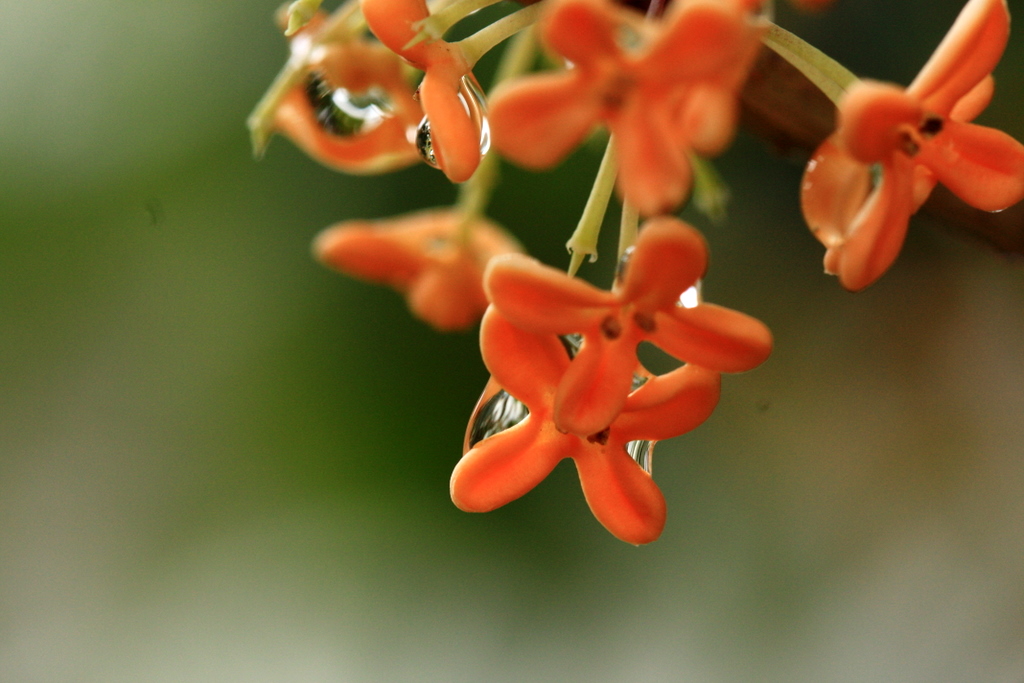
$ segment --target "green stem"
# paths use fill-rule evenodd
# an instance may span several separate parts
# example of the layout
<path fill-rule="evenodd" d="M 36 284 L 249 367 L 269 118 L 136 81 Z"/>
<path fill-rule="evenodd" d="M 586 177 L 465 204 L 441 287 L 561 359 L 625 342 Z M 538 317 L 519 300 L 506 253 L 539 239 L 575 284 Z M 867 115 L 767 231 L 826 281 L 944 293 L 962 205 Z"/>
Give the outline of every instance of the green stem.
<path fill-rule="evenodd" d="M 412 28 L 418 32 L 403 48 L 408 49 L 423 41 L 433 41 L 442 39 L 445 33 L 462 20 L 474 12 L 500 2 L 502 0 L 455 0 L 436 12 L 432 12 L 429 17 L 413 24 Z"/>
<path fill-rule="evenodd" d="M 782 57 L 796 68 L 827 96 L 834 104 L 838 103 L 848 87 L 858 79 L 855 75 L 833 59 L 793 34 L 772 23 L 763 37 L 764 44 Z"/>
<path fill-rule="evenodd" d="M 473 66 L 487 52 L 511 36 L 536 23 L 544 9 L 545 2 L 538 2 L 508 15 L 455 44 L 461 48 L 469 65 Z"/>
<path fill-rule="evenodd" d="M 597 244 L 600 231 L 611 195 L 613 191 L 617 173 L 617 162 L 614 143 L 614 135 L 609 140 L 590 195 L 585 206 L 578 225 L 566 245 L 571 254 L 568 275 L 574 276 L 582 263 L 585 256 L 589 255 L 591 263 L 597 260 Z"/>
<path fill-rule="evenodd" d="M 620 224 L 619 240 L 618 247 L 618 259 L 621 260 L 626 251 L 636 243 L 639 229 L 639 212 L 633 205 L 628 202 L 623 202 Z"/>
<path fill-rule="evenodd" d="M 461 221 L 459 231 L 459 241 L 464 244 L 469 243 L 473 222 L 483 214 L 497 184 L 500 177 L 499 166 L 499 156 L 493 152 L 484 155 L 478 167 L 470 179 L 459 187 L 458 197 L 455 208 L 461 215 Z"/>

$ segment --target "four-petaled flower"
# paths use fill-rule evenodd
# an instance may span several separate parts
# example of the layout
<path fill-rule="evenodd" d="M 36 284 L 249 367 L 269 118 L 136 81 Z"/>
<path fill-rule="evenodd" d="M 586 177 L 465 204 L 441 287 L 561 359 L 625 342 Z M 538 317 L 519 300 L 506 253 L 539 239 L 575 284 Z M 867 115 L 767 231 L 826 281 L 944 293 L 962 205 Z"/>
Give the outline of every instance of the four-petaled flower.
<path fill-rule="evenodd" d="M 470 178 L 481 161 L 481 128 L 483 124 L 482 102 L 476 101 L 471 83 L 466 79 L 472 79 L 471 66 L 459 45 L 440 40 L 427 40 L 410 45 L 418 35 L 414 25 L 429 18 L 430 12 L 424 0 L 362 0 L 361 7 L 368 26 L 381 42 L 412 65 L 425 72 L 417 94 L 430 125 L 430 143 L 436 164 L 453 182 L 462 183 Z"/>
<path fill-rule="evenodd" d="M 508 255 L 494 259 L 485 271 L 484 286 L 491 303 L 513 324 L 534 333 L 561 335 L 581 334 L 583 345 L 559 383 L 553 409 L 554 422 L 561 430 L 581 436 L 593 435 L 608 427 L 626 404 L 637 362 L 637 344 L 647 340 L 681 361 L 720 372 L 737 372 L 751 369 L 766 359 L 772 347 L 771 333 L 760 321 L 736 311 L 703 302 L 690 309 L 680 305 L 680 296 L 703 276 L 707 262 L 707 250 L 701 234 L 681 221 L 667 216 L 647 220 L 621 275 L 612 291 L 604 291 L 523 255 Z"/>
<path fill-rule="evenodd" d="M 809 164 L 802 183 L 802 204 L 805 218 L 818 239 L 826 246 L 825 271 L 838 275 L 842 285 L 853 292 L 865 288 L 882 275 L 895 260 L 903 244 L 910 216 L 922 205 L 938 181 L 971 206 L 988 211 L 1002 210 L 1024 198 L 1024 146 L 1003 132 L 970 123 L 987 105 L 994 89 L 991 74 L 1007 43 L 1010 17 L 1004 0 L 969 0 L 949 32 L 912 84 L 906 88 L 864 80 L 848 89 L 839 106 L 837 132 L 818 149 Z M 880 177 L 872 188 L 872 165 L 880 166 Z"/>
<path fill-rule="evenodd" d="M 526 405 L 530 414 L 519 424 L 472 444 L 456 467 L 451 478 L 451 498 L 460 509 L 473 512 L 488 512 L 524 495 L 542 481 L 563 458 L 573 458 L 586 499 L 595 517 L 615 536 L 634 545 L 655 541 L 665 525 L 666 509 L 664 498 L 649 474 L 628 455 L 626 444 L 635 440 L 657 441 L 680 435 L 700 425 L 713 411 L 719 396 L 720 376 L 715 372 L 690 364 L 650 380 L 630 393 L 621 412 L 604 430 L 587 438 L 563 432 L 553 422 L 555 395 L 571 364 L 566 348 L 556 335 L 526 332 L 508 321 L 492 306 L 485 314 L 481 328 L 481 352 L 495 384 Z"/>
<path fill-rule="evenodd" d="M 481 284 L 483 268 L 493 256 L 520 250 L 519 244 L 495 224 L 483 218 L 472 218 L 467 231 L 462 213 L 451 210 L 428 210 L 380 221 L 347 221 L 326 229 L 315 240 L 314 251 L 319 259 L 327 265 L 354 277 L 391 286 L 406 297 L 409 307 L 416 316 L 442 331 L 464 329 L 474 324 L 488 305 Z"/>
<path fill-rule="evenodd" d="M 661 19 L 644 21 L 640 15 L 609 0 L 553 0 L 542 29 L 544 42 L 572 65 L 564 70 L 529 76 L 498 87 L 491 98 L 490 119 L 494 145 L 507 159 L 529 168 L 547 168 L 559 162 L 602 121 L 615 136 L 618 155 L 620 193 L 645 216 L 669 212 L 681 203 L 693 185 L 689 154 L 713 155 L 723 151 L 733 136 L 737 119 L 737 94 L 759 46 L 760 29 L 751 17 L 749 3 L 730 0 L 676 0 Z"/>
<path fill-rule="evenodd" d="M 420 158 L 408 135 L 422 117 L 422 110 L 402 72 L 402 62 L 395 54 L 380 44 L 362 40 L 351 40 L 318 46 L 313 52 L 305 82 L 293 88 L 278 105 L 274 118 L 275 128 L 286 135 L 301 149 L 317 161 L 335 169 L 351 173 L 370 173 L 394 170 L 414 163 Z M 323 22 L 316 22 L 292 38 L 293 42 L 310 40 L 311 27 Z"/>

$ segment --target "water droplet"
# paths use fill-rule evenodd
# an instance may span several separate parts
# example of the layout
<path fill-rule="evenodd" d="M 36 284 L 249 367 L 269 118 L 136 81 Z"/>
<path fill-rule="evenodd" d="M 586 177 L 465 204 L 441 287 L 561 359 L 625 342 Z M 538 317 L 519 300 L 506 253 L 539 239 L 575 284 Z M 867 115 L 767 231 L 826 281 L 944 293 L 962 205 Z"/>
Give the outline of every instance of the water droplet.
<path fill-rule="evenodd" d="M 627 442 L 626 447 L 627 452 L 634 461 L 648 474 L 652 474 L 652 458 L 654 446 L 657 442 L 653 441 L 639 440 Z"/>
<path fill-rule="evenodd" d="M 393 105 L 385 90 L 376 86 L 362 92 L 354 92 L 344 88 L 334 88 L 321 76 L 315 73 L 310 75 L 306 88 L 307 97 L 313 109 L 316 120 L 325 131 L 331 134 L 346 137 L 370 132 L 392 115 Z"/>
<path fill-rule="evenodd" d="M 615 276 L 616 281 L 619 285 L 623 284 L 628 267 L 629 262 L 633 253 L 635 250 L 635 246 L 630 246 L 624 250 L 616 265 Z"/>
<path fill-rule="evenodd" d="M 470 420 L 464 444 L 464 452 L 467 452 L 477 444 L 487 438 L 507 430 L 522 422 L 529 414 L 529 409 L 520 401 L 512 396 L 491 379 L 485 389 Z"/>
<path fill-rule="evenodd" d="M 702 283 L 699 279 L 694 285 L 690 287 L 681 294 L 678 304 L 685 308 L 694 308 L 701 304 L 702 300 L 702 296 L 701 291 L 702 287 Z"/>
<path fill-rule="evenodd" d="M 440 168 L 433 148 L 430 124 L 428 119 L 424 117 L 418 126 L 415 132 L 415 145 L 418 152 L 423 161 L 433 168 Z"/>
<path fill-rule="evenodd" d="M 490 150 L 490 135 L 489 124 L 486 114 L 486 102 L 483 94 L 474 78 L 467 76 L 462 77 L 458 95 L 466 111 L 469 115 L 472 124 L 476 126 L 480 136 L 480 152 L 482 156 Z M 414 144 L 424 162 L 434 168 L 440 168 L 432 142 L 431 125 L 429 119 L 425 116 L 416 128 L 414 136 Z"/>

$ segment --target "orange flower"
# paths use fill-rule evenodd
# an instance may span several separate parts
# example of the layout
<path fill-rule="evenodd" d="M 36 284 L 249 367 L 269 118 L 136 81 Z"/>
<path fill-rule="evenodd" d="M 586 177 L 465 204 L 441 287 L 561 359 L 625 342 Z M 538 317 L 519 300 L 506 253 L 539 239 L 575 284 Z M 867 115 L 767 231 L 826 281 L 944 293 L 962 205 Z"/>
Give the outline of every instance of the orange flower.
<path fill-rule="evenodd" d="M 526 332 L 510 323 L 493 306 L 484 314 L 481 330 L 481 347 L 484 360 L 493 377 L 477 411 L 502 390 L 527 406 L 529 414 L 515 426 L 475 435 L 472 422 L 467 437 L 466 453 L 456 467 L 451 478 L 451 498 L 460 509 L 473 512 L 488 512 L 524 495 L 542 481 L 563 458 L 573 458 L 586 499 L 595 517 L 617 538 L 633 544 L 649 543 L 659 537 L 666 519 L 665 499 L 651 477 L 627 452 L 629 442 L 663 440 L 692 430 L 708 417 L 718 401 L 720 379 L 717 373 L 694 366 L 684 366 L 663 376 L 652 378 L 630 394 L 621 413 L 607 428 L 586 438 L 561 432 L 552 420 L 556 390 L 570 366 L 570 355 L 557 336 Z"/>
<path fill-rule="evenodd" d="M 761 322 L 733 310 L 702 303 L 691 309 L 679 304 L 681 294 L 696 283 L 706 270 L 707 254 L 703 239 L 697 231 L 675 218 L 661 217 L 647 220 L 622 275 L 612 291 L 604 291 L 522 255 L 509 255 L 493 260 L 485 272 L 484 287 L 493 306 L 513 324 L 533 333 L 562 335 L 581 334 L 584 342 L 561 381 L 554 402 L 554 421 L 560 429 L 581 436 L 593 435 L 608 426 L 626 405 L 638 359 L 635 348 L 646 339 L 679 360 L 716 371 L 737 372 L 752 369 L 768 357 L 772 343 L 771 334 Z"/>
<path fill-rule="evenodd" d="M 1004 209 L 1024 198 L 1024 147 L 1010 136 L 993 129 L 968 123 L 987 106 L 993 91 L 991 72 L 1001 56 L 1009 36 L 1009 14 L 1004 0 L 970 0 L 939 47 L 911 85 L 906 88 L 864 80 L 848 89 L 839 106 L 837 131 L 818 149 L 807 167 L 802 185 L 802 204 L 805 218 L 818 239 L 826 246 L 825 271 L 838 275 L 843 286 L 855 292 L 871 284 L 894 262 L 902 246 L 910 217 L 920 207 L 938 181 L 970 205 L 989 212 Z M 877 164 L 882 174 L 872 188 L 872 166 Z"/>
<path fill-rule="evenodd" d="M 354 40 L 317 47 L 313 52 L 306 81 L 289 92 L 274 112 L 274 125 L 306 153 L 324 165 L 350 173 L 371 173 L 387 171 L 413 164 L 420 157 L 409 137 L 422 116 L 422 111 L 401 71 L 401 60 L 383 46 L 366 41 Z M 312 40 L 322 21 L 322 17 L 291 38 L 294 46 L 308 50 L 308 45 L 297 45 Z"/>
<path fill-rule="evenodd" d="M 726 0 L 677 0 L 662 19 L 644 21 L 638 13 L 607 0 L 553 0 L 542 28 L 545 44 L 572 64 L 565 70 L 529 76 L 498 87 L 492 96 L 490 118 L 495 148 L 513 162 L 531 168 L 547 168 L 559 162 L 602 121 L 616 137 L 620 169 L 618 180 L 620 193 L 646 216 L 669 212 L 684 200 L 693 182 L 688 153 L 718 154 L 730 143 L 737 121 L 737 92 L 758 49 L 760 32 L 750 17 L 749 3 Z"/>
<path fill-rule="evenodd" d="M 418 35 L 413 25 L 429 17 L 430 13 L 424 0 L 361 0 L 362 11 L 370 29 L 382 43 L 425 74 L 417 92 L 429 125 L 429 141 L 436 164 L 453 182 L 464 182 L 471 177 L 481 159 L 481 141 L 486 136 L 483 103 L 471 72 L 471 67 L 459 46 L 440 40 L 418 42 L 410 47 L 405 47 Z"/>
<path fill-rule="evenodd" d="M 387 285 L 404 294 L 414 315 L 442 331 L 464 329 L 475 323 L 488 305 L 481 284 L 483 268 L 494 255 L 521 250 L 520 246 L 498 226 L 483 218 L 473 218 L 467 243 L 461 242 L 463 215 L 453 210 L 429 210 L 380 221 L 347 221 L 328 228 L 319 235 L 314 244 L 314 251 L 319 259 L 328 266 L 357 278 Z"/>

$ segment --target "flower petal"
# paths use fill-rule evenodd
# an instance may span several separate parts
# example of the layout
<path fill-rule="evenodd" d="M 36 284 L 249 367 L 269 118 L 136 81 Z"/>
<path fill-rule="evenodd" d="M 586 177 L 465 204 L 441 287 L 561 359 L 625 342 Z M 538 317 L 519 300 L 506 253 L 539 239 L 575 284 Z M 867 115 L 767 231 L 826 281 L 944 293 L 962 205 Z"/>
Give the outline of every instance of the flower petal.
<path fill-rule="evenodd" d="M 423 65 L 416 59 L 422 54 L 425 42 L 419 43 L 418 49 L 406 50 L 405 45 L 416 35 L 412 25 L 431 16 L 425 0 L 360 0 L 361 10 L 369 28 L 382 43 L 394 52 L 401 55 L 419 67 Z"/>
<path fill-rule="evenodd" d="M 330 135 L 316 120 L 303 88 L 297 86 L 282 101 L 275 112 L 274 126 L 304 152 L 325 166 L 350 173 L 373 173 L 393 170 L 410 164 L 418 159 L 415 149 L 408 142 L 402 122 L 395 118 L 389 118 L 369 132 L 346 136 Z"/>
<path fill-rule="evenodd" d="M 835 144 L 833 136 L 821 144 L 807 165 L 801 184 L 801 207 L 805 220 L 815 237 L 828 248 L 842 244 L 847 237 L 852 221 L 863 206 L 871 187 L 871 176 L 869 167 L 857 161 Z"/>
<path fill-rule="evenodd" d="M 494 147 L 507 159 L 521 166 L 536 169 L 549 168 L 562 160 L 589 135 L 599 120 L 601 102 L 595 97 L 592 81 L 574 69 L 526 77 L 497 87 L 490 99 L 489 119 Z"/>
<path fill-rule="evenodd" d="M 547 46 L 574 64 L 585 65 L 604 59 L 616 59 L 621 51 L 616 38 L 618 27 L 621 22 L 617 9 L 610 2 L 596 2 L 592 0 L 560 0 L 550 6 L 544 21 L 542 37 Z"/>
<path fill-rule="evenodd" d="M 668 373 L 652 378 L 628 397 L 622 411 L 613 426 L 624 438 L 654 441 L 668 439 L 690 431 L 704 422 L 712 413 L 719 400 L 721 381 L 719 373 L 699 366 L 687 364 Z"/>
<path fill-rule="evenodd" d="M 947 120 L 942 131 L 922 147 L 915 160 L 929 168 L 938 180 L 972 207 L 988 211 L 1002 210 L 1024 199 L 1024 145 L 1002 131 L 978 125 Z"/>
<path fill-rule="evenodd" d="M 635 206 L 642 216 L 652 216 L 670 212 L 682 203 L 692 187 L 692 171 L 684 149 L 665 142 L 675 137 L 664 107 L 657 106 L 663 99 L 652 103 L 634 92 L 607 123 L 615 138 L 619 161 L 618 187 L 625 200 Z"/>
<path fill-rule="evenodd" d="M 439 331 L 452 331 L 466 329 L 475 323 L 487 307 L 488 303 L 481 285 L 482 269 L 466 250 L 459 250 L 452 259 L 425 270 L 409 289 L 406 300 L 415 316 L 427 322 Z"/>
<path fill-rule="evenodd" d="M 989 104 L 994 94 L 994 78 L 990 75 L 983 79 L 971 90 L 957 101 L 948 117 L 954 121 L 967 122 L 973 121 Z"/>
<path fill-rule="evenodd" d="M 705 303 L 692 308 L 676 307 L 670 312 L 660 312 L 655 315 L 656 329 L 648 338 L 655 345 L 680 360 L 720 372 L 741 372 L 754 368 L 769 356 L 772 346 L 772 335 L 766 326 L 756 319 L 734 310 Z"/>
<path fill-rule="evenodd" d="M 513 325 L 491 305 L 484 314 L 481 325 L 481 351 L 484 363 L 497 383 L 535 412 L 552 401 L 555 389 L 570 363 L 569 357 L 560 340 L 554 335 L 540 335 L 524 331 Z"/>
<path fill-rule="evenodd" d="M 445 74 L 432 69 L 427 71 L 420 86 L 420 99 L 431 128 L 431 140 L 438 165 L 453 183 L 467 182 L 481 161 L 480 128 L 460 96 L 461 74 Z"/>
<path fill-rule="evenodd" d="M 565 437 L 556 433 L 545 436 L 541 421 L 531 416 L 516 426 L 483 440 L 463 456 L 454 469 L 450 482 L 451 497 L 456 506 L 467 512 L 488 512 L 522 496 L 538 485 L 567 454 Z"/>
<path fill-rule="evenodd" d="M 346 221 L 328 228 L 321 232 L 314 242 L 314 252 L 319 260 L 330 267 L 354 277 L 377 283 L 382 283 L 403 291 L 420 275 L 427 263 L 426 256 L 409 237 L 401 232 L 370 221 Z"/>
<path fill-rule="evenodd" d="M 707 263 L 707 246 L 700 233 L 682 221 L 672 217 L 662 216 L 647 220 L 642 227 L 635 247 L 626 264 L 619 295 L 622 301 L 631 303 L 638 310 L 651 313 L 658 309 L 675 306 L 681 294 L 705 274 Z"/>
<path fill-rule="evenodd" d="M 512 324 L 532 332 L 562 334 L 581 332 L 594 327 L 609 314 L 609 308 L 618 302 L 614 294 L 596 288 L 582 280 L 575 278 L 524 255 L 510 254 L 493 258 L 484 273 L 484 287 L 489 299 Z"/>
<path fill-rule="evenodd" d="M 903 149 L 906 142 L 907 131 L 915 131 L 925 115 L 920 102 L 900 87 L 875 81 L 861 80 L 850 86 L 839 103 L 836 142 L 858 161 L 869 164 L 881 162 L 886 159 L 895 151 Z"/>
<path fill-rule="evenodd" d="M 995 68 L 1005 49 L 1009 35 L 1009 15 L 1005 0 L 969 0 L 940 44 L 908 89 L 909 93 L 920 99 L 929 109 L 940 115 L 947 116 L 958 100 L 972 89 Z"/>
<path fill-rule="evenodd" d="M 739 8 L 716 0 L 691 0 L 687 2 L 671 4 L 663 31 L 639 63 L 646 77 L 657 80 L 668 81 L 715 78 L 730 67 L 740 55 L 747 55 L 750 47 L 757 45 L 758 35 Z"/>
<path fill-rule="evenodd" d="M 895 154 L 893 163 L 885 166 L 879 183 L 869 197 L 861 211 L 853 221 L 845 243 L 832 248 L 837 251 L 831 258 L 834 273 L 838 275 L 842 286 L 851 291 L 858 291 L 873 283 L 890 267 L 898 255 L 904 241 L 910 217 L 915 207 L 914 188 L 915 177 L 913 162 L 900 154 Z"/>
<path fill-rule="evenodd" d="M 637 366 L 636 347 L 639 341 L 636 329 L 630 326 L 621 337 L 613 340 L 605 339 L 601 334 L 587 335 L 582 346 L 568 368 L 560 383 L 555 397 L 553 419 L 559 429 L 583 437 L 594 435 L 609 426 L 619 413 L 632 387 L 633 373 Z"/>
<path fill-rule="evenodd" d="M 664 526 L 667 514 L 664 498 L 651 477 L 634 461 L 630 458 L 621 444 L 610 444 L 603 448 L 587 448 L 573 456 L 586 500 L 594 515 L 611 533 L 621 540 L 638 545 L 652 542 L 658 538 Z"/>

